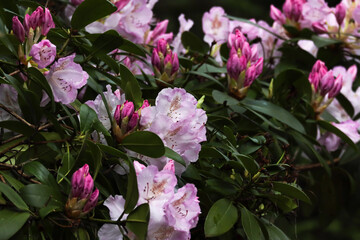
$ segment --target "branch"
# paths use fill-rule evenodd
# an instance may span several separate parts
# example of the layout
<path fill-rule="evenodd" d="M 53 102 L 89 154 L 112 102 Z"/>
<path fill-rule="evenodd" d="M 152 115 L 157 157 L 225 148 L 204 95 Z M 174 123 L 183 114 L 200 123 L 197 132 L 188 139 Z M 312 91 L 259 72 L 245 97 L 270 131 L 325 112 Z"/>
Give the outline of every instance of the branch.
<path fill-rule="evenodd" d="M 24 119 L 16 113 L 2 104 L 0 104 L 0 108 L 4 109 L 7 112 L 20 121 L 24 123 L 28 126 L 34 129 L 36 129 L 36 127 L 32 124 L 31 124 Z"/>
<path fill-rule="evenodd" d="M 302 165 L 298 165 L 294 166 L 295 170 L 300 171 L 305 171 L 313 169 L 322 167 L 321 163 L 313 163 L 315 164 Z M 340 158 L 337 158 L 332 161 L 327 161 L 326 163 L 329 165 L 334 165 L 340 162 Z"/>

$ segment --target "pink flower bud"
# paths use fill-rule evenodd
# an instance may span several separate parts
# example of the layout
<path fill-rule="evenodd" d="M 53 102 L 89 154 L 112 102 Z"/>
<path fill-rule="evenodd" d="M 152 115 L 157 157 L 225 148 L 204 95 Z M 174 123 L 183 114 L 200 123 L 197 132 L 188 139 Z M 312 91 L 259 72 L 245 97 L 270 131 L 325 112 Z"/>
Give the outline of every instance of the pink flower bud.
<path fill-rule="evenodd" d="M 132 63 L 131 65 L 131 61 L 129 57 L 125 57 L 123 60 L 123 63 L 127 68 L 131 69 Z"/>
<path fill-rule="evenodd" d="M 357 73 L 357 67 L 356 65 L 352 65 L 348 70 L 348 72 L 350 75 L 352 79 L 352 81 L 354 81 L 356 77 Z"/>
<path fill-rule="evenodd" d="M 165 33 L 168 25 L 169 20 L 164 20 L 160 22 L 156 24 L 156 26 L 152 32 L 152 39 L 154 39 L 161 35 Z"/>
<path fill-rule="evenodd" d="M 134 112 L 131 117 L 128 123 L 127 128 L 127 132 L 131 131 L 137 127 L 139 120 L 139 114 L 136 112 Z"/>
<path fill-rule="evenodd" d="M 342 87 L 343 83 L 343 79 L 341 74 L 339 74 L 336 79 L 335 78 L 334 84 L 332 88 L 329 92 L 328 94 L 328 98 L 332 98 L 336 97 L 339 93 Z"/>
<path fill-rule="evenodd" d="M 163 170 L 168 170 L 172 172 L 172 173 L 176 173 L 175 172 L 174 160 L 169 160 L 164 167 Z"/>
<path fill-rule="evenodd" d="M 262 73 L 263 69 L 263 58 L 261 58 L 263 57 L 259 58 L 257 62 L 255 63 L 256 77 L 257 77 Z"/>
<path fill-rule="evenodd" d="M 114 113 L 114 118 L 118 126 L 119 125 L 121 124 L 121 106 L 123 105 L 118 105 L 117 104 L 116 109 Z"/>
<path fill-rule="evenodd" d="M 28 14 L 26 14 L 24 18 L 24 23 L 23 21 L 24 25 L 25 33 L 27 35 L 31 26 L 30 23 L 31 16 Z"/>
<path fill-rule="evenodd" d="M 43 11 L 42 7 L 39 6 L 31 15 L 29 21 L 31 29 L 32 27 L 35 31 L 36 27 L 40 27 L 42 25 L 43 21 Z"/>
<path fill-rule="evenodd" d="M 42 35 L 46 36 L 51 28 L 55 28 L 55 25 L 50 12 L 48 8 L 45 8 L 45 13 L 43 15 L 42 27 L 41 32 Z"/>
<path fill-rule="evenodd" d="M 302 6 L 304 3 L 304 1 L 302 0 L 286 0 L 283 6 L 283 11 L 285 15 L 287 18 L 297 22 L 300 19 L 302 10 Z"/>
<path fill-rule="evenodd" d="M 172 68 L 171 75 L 175 73 L 179 70 L 179 62 L 178 57 L 176 53 L 174 53 L 172 57 Z"/>
<path fill-rule="evenodd" d="M 285 17 L 281 11 L 277 8 L 275 6 L 271 5 L 270 8 L 270 17 L 275 21 L 277 21 L 281 23 L 282 24 L 284 24 L 286 19 L 285 18 Z"/>
<path fill-rule="evenodd" d="M 157 51 L 162 53 L 164 57 L 166 55 L 167 51 L 167 43 L 165 39 L 161 38 L 157 43 Z"/>
<path fill-rule="evenodd" d="M 315 92 L 317 92 L 318 87 L 320 79 L 319 73 L 315 72 L 311 72 L 309 76 L 309 81 L 310 83 L 313 87 Z"/>
<path fill-rule="evenodd" d="M 245 76 L 245 80 L 243 86 L 246 87 L 250 86 L 252 84 L 256 77 L 256 69 L 254 65 L 250 66 L 246 71 Z"/>
<path fill-rule="evenodd" d="M 319 84 L 319 90 L 321 95 L 324 96 L 333 88 L 334 84 L 334 75 L 332 70 L 330 70 L 320 79 Z"/>
<path fill-rule="evenodd" d="M 337 21 L 339 25 L 341 25 L 346 15 L 346 10 L 345 6 L 341 3 L 340 3 L 336 6 L 335 11 L 335 16 Z"/>
<path fill-rule="evenodd" d="M 39 68 L 44 68 L 51 64 L 55 59 L 56 55 L 56 46 L 49 41 L 50 40 L 45 39 L 38 43 L 33 45 L 29 54 L 32 58 L 38 65 Z"/>
<path fill-rule="evenodd" d="M 79 197 L 84 187 L 85 176 L 89 174 L 89 167 L 86 163 L 85 165 L 76 171 L 72 176 L 71 185 L 72 183 L 72 189 L 71 196 L 74 197 Z"/>
<path fill-rule="evenodd" d="M 239 29 L 236 29 L 234 35 L 233 33 L 229 34 L 228 41 L 228 47 L 230 48 L 234 47 L 236 49 L 234 50 L 240 49 L 244 48 L 243 47 L 244 42 L 246 42 L 246 38 L 243 34 Z"/>
<path fill-rule="evenodd" d="M 89 174 L 88 173 L 85 177 L 84 181 L 84 185 L 83 190 L 80 195 L 80 199 L 89 198 L 94 186 L 94 182 L 92 176 Z"/>
<path fill-rule="evenodd" d="M 258 54 L 257 45 L 253 45 L 251 48 L 251 60 L 249 61 L 253 62 L 257 61 L 259 59 Z"/>
<path fill-rule="evenodd" d="M 83 212 L 86 213 L 92 210 L 96 205 L 98 201 L 99 194 L 99 190 L 96 188 L 92 193 L 89 199 L 85 205 L 83 209 Z"/>
<path fill-rule="evenodd" d="M 327 66 L 326 68 L 325 63 L 320 60 L 317 60 L 314 65 L 312 69 L 312 72 L 318 72 L 322 69 L 326 71 L 324 72 L 327 72 Z"/>
<path fill-rule="evenodd" d="M 134 103 L 132 102 L 126 101 L 123 105 L 121 111 L 121 119 L 124 119 L 125 117 L 129 117 L 129 119 L 134 112 Z"/>
<path fill-rule="evenodd" d="M 143 104 L 140 108 L 140 109 L 138 110 L 143 109 L 150 106 L 149 102 L 147 101 L 149 100 L 145 100 L 144 99 Z"/>
<path fill-rule="evenodd" d="M 243 45 L 242 49 L 241 50 L 241 54 L 245 57 L 247 61 L 250 61 L 251 59 L 251 55 L 252 55 L 249 43 L 248 42 L 244 42 Z"/>
<path fill-rule="evenodd" d="M 312 27 L 315 33 L 320 34 L 327 33 L 328 31 L 322 23 L 318 22 L 314 22 L 313 24 L 312 22 Z"/>
<path fill-rule="evenodd" d="M 119 0 L 115 2 L 115 6 L 117 7 L 117 11 L 119 11 L 123 9 L 130 1 L 131 0 Z"/>
<path fill-rule="evenodd" d="M 24 42 L 25 38 L 25 30 L 23 26 L 16 15 L 12 19 L 12 27 L 14 34 L 20 42 Z"/>
<path fill-rule="evenodd" d="M 162 71 L 161 65 L 161 61 L 159 57 L 158 52 L 156 48 L 154 48 L 153 51 L 151 60 L 152 62 L 152 64 L 154 67 L 155 68 L 159 71 Z"/>
<path fill-rule="evenodd" d="M 227 65 L 227 71 L 230 77 L 236 80 L 237 80 L 241 72 L 246 69 L 247 61 L 245 57 L 241 55 L 240 59 L 236 53 L 229 58 Z"/>

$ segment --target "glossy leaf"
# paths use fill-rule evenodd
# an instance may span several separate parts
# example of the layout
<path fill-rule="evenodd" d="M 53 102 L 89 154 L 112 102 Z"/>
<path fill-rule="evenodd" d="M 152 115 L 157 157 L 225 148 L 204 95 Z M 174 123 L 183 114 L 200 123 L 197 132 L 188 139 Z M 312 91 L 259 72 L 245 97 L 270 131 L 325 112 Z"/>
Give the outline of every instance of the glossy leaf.
<path fill-rule="evenodd" d="M 150 216 L 150 212 L 149 205 L 146 203 L 140 205 L 129 214 L 126 220 L 126 227 L 130 230 L 136 235 L 139 240 L 145 240 L 146 238 L 148 228 L 148 224 Z"/>
<path fill-rule="evenodd" d="M 10 187 L 2 182 L 0 182 L 0 192 L 9 199 L 9 201 L 15 205 L 15 206 L 21 210 L 23 210 L 28 211 L 29 209 L 27 205 L 17 192 L 16 192 Z M 0 216 L 1 218 L 1 214 Z"/>
<path fill-rule="evenodd" d="M 49 200 L 51 192 L 51 190 L 47 185 L 41 184 L 29 184 L 25 186 L 20 190 L 20 193 L 26 203 L 30 205 L 35 207 L 40 208 L 44 207 L 45 205 Z"/>
<path fill-rule="evenodd" d="M 192 51 L 197 52 L 204 54 L 205 54 L 209 51 L 209 47 L 207 43 L 206 43 L 198 37 L 198 36 L 191 32 L 186 31 L 182 33 L 181 37 L 181 41 L 186 50 L 187 49 L 188 49 Z"/>
<path fill-rule="evenodd" d="M 295 198 L 300 200 L 309 204 L 311 204 L 311 201 L 307 195 L 297 186 L 293 184 L 291 185 L 287 183 L 277 182 L 273 182 L 273 189 L 276 191 L 278 191 L 287 196 Z"/>
<path fill-rule="evenodd" d="M 138 201 L 139 195 L 137 182 L 137 178 L 135 170 L 132 162 L 128 162 L 129 164 L 129 170 L 127 186 L 127 190 L 125 202 L 124 211 L 125 213 L 129 213 L 133 210 L 136 205 Z"/>
<path fill-rule="evenodd" d="M 247 237 L 248 237 L 249 240 L 259 240 L 264 239 L 264 237 L 260 226 L 256 218 L 249 210 L 244 207 L 242 207 L 241 210 L 241 222 Z"/>
<path fill-rule="evenodd" d="M 171 149 L 167 147 L 165 147 L 165 153 L 164 155 L 169 158 L 175 161 L 176 162 L 177 162 L 185 167 L 186 167 L 185 161 L 183 159 L 180 155 Z"/>
<path fill-rule="evenodd" d="M 147 131 L 139 131 L 132 133 L 124 138 L 121 145 L 130 150 L 149 157 L 156 158 L 162 157 L 165 153 L 165 148 L 163 143 L 159 136 L 158 136 L 154 133 Z"/>
<path fill-rule="evenodd" d="M 229 231 L 233 226 L 236 222 L 238 218 L 238 213 L 236 208 L 230 200 L 223 198 L 214 203 L 210 209 L 206 218 L 204 228 L 206 238 L 207 237 L 214 237 L 219 236 Z"/>
<path fill-rule="evenodd" d="M 120 66 L 120 73 L 122 82 L 121 87 L 125 92 L 125 93 L 127 100 L 134 102 L 136 108 L 140 108 L 141 107 L 143 102 L 142 97 L 142 92 L 141 92 L 139 84 L 137 80 L 130 70 L 125 66 L 122 63 Z"/>
<path fill-rule="evenodd" d="M 26 222 L 30 216 L 30 213 L 24 212 L 17 212 L 6 209 L 2 209 L 4 210 L 0 210 L 0 240 L 6 240 L 11 238 L 17 231 L 21 229 L 21 228 Z"/>

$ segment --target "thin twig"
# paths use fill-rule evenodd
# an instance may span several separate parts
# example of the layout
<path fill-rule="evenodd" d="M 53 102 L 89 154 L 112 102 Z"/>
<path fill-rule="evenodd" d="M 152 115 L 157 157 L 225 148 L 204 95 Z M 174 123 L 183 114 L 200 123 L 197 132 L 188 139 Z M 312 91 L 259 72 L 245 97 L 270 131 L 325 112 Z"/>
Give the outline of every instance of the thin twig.
<path fill-rule="evenodd" d="M 319 168 L 323 166 L 322 165 L 321 163 L 313 163 L 315 164 L 301 165 L 294 166 L 295 170 L 300 171 L 305 171 L 310 170 L 315 168 Z M 327 161 L 327 164 L 330 165 L 334 165 L 340 162 L 340 158 L 337 158 L 332 161 Z"/>
<path fill-rule="evenodd" d="M 32 124 L 31 124 L 24 119 L 16 113 L 8 108 L 2 104 L 0 104 L 0 108 L 4 109 L 7 112 L 17 119 L 24 123 L 28 126 L 35 129 L 36 127 Z"/>

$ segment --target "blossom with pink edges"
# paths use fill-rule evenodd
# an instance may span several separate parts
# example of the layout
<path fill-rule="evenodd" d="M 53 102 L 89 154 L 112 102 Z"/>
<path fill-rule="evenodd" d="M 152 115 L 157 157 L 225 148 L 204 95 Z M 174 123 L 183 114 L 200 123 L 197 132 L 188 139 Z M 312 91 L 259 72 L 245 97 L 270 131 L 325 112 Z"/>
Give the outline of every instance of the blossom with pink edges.
<path fill-rule="evenodd" d="M 36 44 L 33 45 L 29 54 L 32 58 L 38 65 L 39 68 L 44 68 L 51 64 L 55 59 L 56 55 L 56 46 L 49 41 L 50 40 L 45 39 Z"/>
<path fill-rule="evenodd" d="M 202 24 L 203 32 L 205 33 L 204 40 L 206 43 L 210 44 L 214 41 L 218 43 L 222 43 L 226 41 L 229 33 L 229 22 L 228 18 L 225 17 L 225 12 L 223 8 L 221 7 L 212 7 L 209 12 L 205 12 L 202 18 Z"/>

